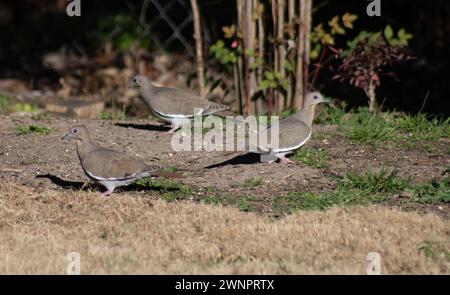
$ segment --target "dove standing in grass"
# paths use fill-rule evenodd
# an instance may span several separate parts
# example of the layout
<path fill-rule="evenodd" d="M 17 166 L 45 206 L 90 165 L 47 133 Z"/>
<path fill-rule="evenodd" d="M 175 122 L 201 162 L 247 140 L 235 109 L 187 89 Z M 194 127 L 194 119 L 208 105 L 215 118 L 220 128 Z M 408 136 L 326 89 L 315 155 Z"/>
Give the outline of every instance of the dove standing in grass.
<path fill-rule="evenodd" d="M 171 134 L 196 116 L 207 116 L 230 109 L 228 108 L 230 107 L 209 101 L 205 98 L 186 91 L 173 88 L 154 86 L 146 76 L 138 75 L 133 78 L 130 83 L 130 87 L 138 89 L 142 98 L 146 104 L 156 116 L 164 121 L 171 123 L 172 129 L 166 132 L 167 134 Z"/>
<path fill-rule="evenodd" d="M 279 159 L 282 164 L 291 164 L 296 163 L 285 157 L 290 154 L 293 153 L 306 143 L 310 139 L 312 132 L 312 125 L 314 117 L 316 105 L 320 103 L 328 103 L 319 92 L 313 92 L 307 94 L 304 99 L 303 106 L 301 110 L 290 117 L 279 121 L 279 147 L 274 148 L 269 145 L 257 148 L 257 152 L 263 155 L 265 155 L 273 159 L 270 163 Z M 263 132 L 271 133 L 271 127 L 269 127 Z"/>
<path fill-rule="evenodd" d="M 104 186 L 107 190 L 101 194 L 106 196 L 112 193 L 116 187 L 129 185 L 138 179 L 153 176 L 159 176 L 161 167 L 157 165 L 148 165 L 125 154 L 120 152 L 98 146 L 91 141 L 87 128 L 82 125 L 73 127 L 61 138 L 64 140 L 75 139 L 79 159 L 84 172 L 91 180 Z"/>

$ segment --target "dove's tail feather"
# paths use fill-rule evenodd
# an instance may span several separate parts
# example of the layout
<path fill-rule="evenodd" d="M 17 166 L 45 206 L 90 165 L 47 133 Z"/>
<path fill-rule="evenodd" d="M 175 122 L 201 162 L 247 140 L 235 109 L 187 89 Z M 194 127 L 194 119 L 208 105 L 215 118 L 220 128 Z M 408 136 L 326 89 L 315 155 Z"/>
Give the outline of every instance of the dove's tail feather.
<path fill-rule="evenodd" d="M 208 106 L 203 112 L 202 114 L 205 115 L 215 114 L 215 113 L 228 110 L 229 108 L 229 106 L 227 106 L 212 102 L 210 102 Z"/>

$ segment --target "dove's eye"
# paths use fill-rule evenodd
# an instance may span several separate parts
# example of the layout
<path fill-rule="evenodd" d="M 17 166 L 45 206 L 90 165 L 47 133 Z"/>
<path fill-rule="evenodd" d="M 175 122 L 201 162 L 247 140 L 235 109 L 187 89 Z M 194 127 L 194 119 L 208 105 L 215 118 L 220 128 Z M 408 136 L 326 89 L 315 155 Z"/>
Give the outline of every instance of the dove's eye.
<path fill-rule="evenodd" d="M 79 133 L 78 132 L 78 129 L 73 129 L 72 133 L 73 132 L 75 134 Z"/>
<path fill-rule="evenodd" d="M 319 97 L 316 95 L 313 96 L 314 99 L 318 99 Z"/>
<path fill-rule="evenodd" d="M 137 78 L 135 78 L 132 80 L 134 81 L 132 82 L 137 84 L 138 82 Z"/>

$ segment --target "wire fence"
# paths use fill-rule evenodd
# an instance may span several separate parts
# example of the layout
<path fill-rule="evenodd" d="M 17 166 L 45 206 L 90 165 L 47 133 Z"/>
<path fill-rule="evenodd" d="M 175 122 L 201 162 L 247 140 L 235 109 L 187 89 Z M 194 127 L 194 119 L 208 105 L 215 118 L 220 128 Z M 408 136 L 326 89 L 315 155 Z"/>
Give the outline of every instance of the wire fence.
<path fill-rule="evenodd" d="M 142 5 L 140 16 L 140 23 L 145 29 L 145 34 L 161 49 L 165 51 L 176 46 L 177 47 L 181 45 L 189 55 L 193 56 L 195 55 L 195 51 L 192 45 L 186 38 L 186 31 L 192 27 L 193 19 L 192 9 L 188 0 L 145 0 Z M 163 28 L 170 33 L 164 35 L 160 34 Z M 153 13 L 150 15 L 156 15 L 150 19 L 148 11 L 153 9 Z"/>

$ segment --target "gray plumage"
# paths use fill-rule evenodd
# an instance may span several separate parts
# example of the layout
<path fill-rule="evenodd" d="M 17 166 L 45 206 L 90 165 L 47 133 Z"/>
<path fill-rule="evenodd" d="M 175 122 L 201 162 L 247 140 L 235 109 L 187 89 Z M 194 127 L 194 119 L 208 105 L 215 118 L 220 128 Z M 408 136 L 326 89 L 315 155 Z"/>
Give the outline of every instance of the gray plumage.
<path fill-rule="evenodd" d="M 138 179 L 151 176 L 156 175 L 161 168 L 159 165 L 148 165 L 125 154 L 117 151 L 98 146 L 91 141 L 87 128 L 82 125 L 71 127 L 71 129 L 61 138 L 65 140 L 75 139 L 77 148 L 77 153 L 83 170 L 88 177 L 95 182 L 104 186 L 108 190 L 102 194 L 107 195 L 113 192 L 116 187 L 128 185 L 132 183 Z"/>
<path fill-rule="evenodd" d="M 304 100 L 302 109 L 292 116 L 279 121 L 279 137 L 278 148 L 271 145 L 257 147 L 257 150 L 260 154 L 273 156 L 271 157 L 275 160 L 279 158 L 282 163 L 295 163 L 292 161 L 285 157 L 296 151 L 308 141 L 312 134 L 312 123 L 314 118 L 315 108 L 318 103 L 327 102 L 319 92 L 314 92 L 306 95 Z M 273 127 L 269 127 L 264 131 L 270 134 Z"/>
<path fill-rule="evenodd" d="M 146 76 L 139 75 L 134 77 L 130 83 L 130 87 L 138 89 L 142 98 L 151 111 L 159 118 L 172 124 L 172 129 L 167 133 L 172 133 L 179 128 L 186 122 L 193 119 L 197 115 L 206 116 L 218 113 L 228 109 L 230 107 L 216 103 L 211 102 L 205 98 L 187 91 L 173 88 L 154 86 Z"/>

